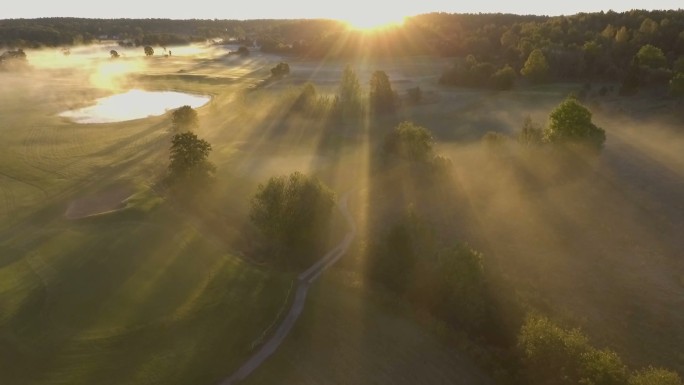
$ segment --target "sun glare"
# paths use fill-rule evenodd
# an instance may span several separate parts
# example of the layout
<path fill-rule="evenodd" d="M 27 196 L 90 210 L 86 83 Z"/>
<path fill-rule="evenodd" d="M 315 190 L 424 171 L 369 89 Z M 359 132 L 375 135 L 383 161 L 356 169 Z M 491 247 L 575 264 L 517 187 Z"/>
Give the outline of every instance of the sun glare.
<path fill-rule="evenodd" d="M 388 15 L 360 14 L 347 18 L 345 21 L 352 29 L 364 31 L 371 31 L 401 26 L 404 21 L 404 17 Z"/>

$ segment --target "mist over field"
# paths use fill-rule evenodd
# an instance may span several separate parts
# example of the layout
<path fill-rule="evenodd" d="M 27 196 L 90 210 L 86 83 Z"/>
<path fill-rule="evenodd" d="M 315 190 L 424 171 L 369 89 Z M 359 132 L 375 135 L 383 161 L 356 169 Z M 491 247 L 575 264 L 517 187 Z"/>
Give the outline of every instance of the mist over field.
<path fill-rule="evenodd" d="M 632 11 L 553 17 L 543 16 L 427 14 L 396 21 L 366 24 L 329 20 L 260 20 L 70 19 L 0 20 L 0 195 L 0 384 L 303 384 L 372 383 L 681 385 L 684 367 L 684 133 L 682 129 L 684 82 L 684 11 Z"/>

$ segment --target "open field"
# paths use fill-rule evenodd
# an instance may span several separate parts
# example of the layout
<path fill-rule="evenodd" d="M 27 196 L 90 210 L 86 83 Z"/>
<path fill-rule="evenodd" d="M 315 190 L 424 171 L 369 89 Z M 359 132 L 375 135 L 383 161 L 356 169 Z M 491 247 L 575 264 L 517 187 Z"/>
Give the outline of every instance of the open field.
<path fill-rule="evenodd" d="M 400 97 L 411 87 L 420 86 L 427 98 L 424 104 L 403 107 L 392 120 L 330 128 L 309 120 L 287 117 L 291 97 L 308 80 L 323 94 L 333 94 L 346 61 L 312 62 L 256 53 L 247 58 L 226 55 L 223 47 L 172 49 L 173 57 L 143 59 L 123 50 L 122 65 L 111 67 L 106 46 L 55 59 L 55 52 L 36 53 L 35 70 L 18 74 L 0 73 L 0 274 L 0 384 L 215 384 L 247 359 L 253 344 L 280 314 L 294 275 L 251 263 L 241 257 L 249 199 L 258 184 L 272 176 L 298 171 L 317 175 L 340 194 L 370 186 L 370 160 L 379 147 L 382 135 L 399 121 L 411 119 L 433 131 L 438 152 L 452 158 L 457 182 L 448 207 L 440 206 L 425 214 L 484 253 L 499 286 L 545 312 L 582 327 L 601 346 L 611 347 L 636 367 L 654 363 L 684 372 L 684 242 L 684 183 L 684 133 L 677 124 L 660 118 L 671 109 L 654 109 L 609 95 L 594 108 L 594 121 L 607 130 L 606 148 L 587 179 L 560 180 L 552 187 L 530 190 L 527 181 L 545 173 L 532 156 L 509 169 L 482 149 L 479 139 L 489 130 L 515 135 L 526 114 L 543 124 L 550 110 L 579 85 L 559 84 L 500 92 L 439 87 L 438 75 L 449 64 L 445 59 L 407 58 L 390 61 L 361 60 L 354 64 L 364 87 L 375 68 L 387 71 Z M 410 311 L 356 280 L 361 272 L 337 272 L 312 287 L 306 310 L 279 352 L 245 382 L 252 384 L 389 383 L 490 383 L 462 352 L 430 329 L 416 323 Z M 132 87 L 154 90 L 174 90 L 213 96 L 208 104 L 198 109 L 201 126 L 195 131 L 213 145 L 211 160 L 217 167 L 217 182 L 196 215 L 155 189 L 167 166 L 170 135 L 170 114 L 125 122 L 79 125 L 57 116 L 60 112 Z M 291 76 L 263 86 L 270 68 L 282 59 L 291 63 Z M 387 197 L 365 197 L 356 213 L 360 221 L 384 203 Z M 409 205 L 414 196 L 401 197 Z"/>

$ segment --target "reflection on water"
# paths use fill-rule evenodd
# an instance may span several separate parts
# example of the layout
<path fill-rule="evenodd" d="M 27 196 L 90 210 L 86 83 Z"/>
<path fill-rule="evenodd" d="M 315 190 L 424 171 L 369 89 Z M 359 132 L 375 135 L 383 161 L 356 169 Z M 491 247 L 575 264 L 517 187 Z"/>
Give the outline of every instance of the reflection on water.
<path fill-rule="evenodd" d="M 127 92 L 103 98 L 97 99 L 95 105 L 75 110 L 66 111 L 58 115 L 68 118 L 77 123 L 110 123 L 137 119 L 164 114 L 166 111 L 186 105 L 196 108 L 206 104 L 211 98 L 207 96 L 188 94 L 179 92 L 163 91 L 146 91 L 134 89 Z"/>

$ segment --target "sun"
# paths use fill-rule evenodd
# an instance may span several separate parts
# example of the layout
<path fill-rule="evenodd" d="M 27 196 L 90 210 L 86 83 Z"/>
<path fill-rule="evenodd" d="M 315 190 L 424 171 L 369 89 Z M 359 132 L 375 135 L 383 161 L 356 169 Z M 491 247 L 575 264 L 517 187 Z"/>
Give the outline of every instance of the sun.
<path fill-rule="evenodd" d="M 371 31 L 397 27 L 403 25 L 405 17 L 400 16 L 380 15 L 362 13 L 357 15 L 351 16 L 345 19 L 345 22 L 353 29 L 363 31 Z"/>

